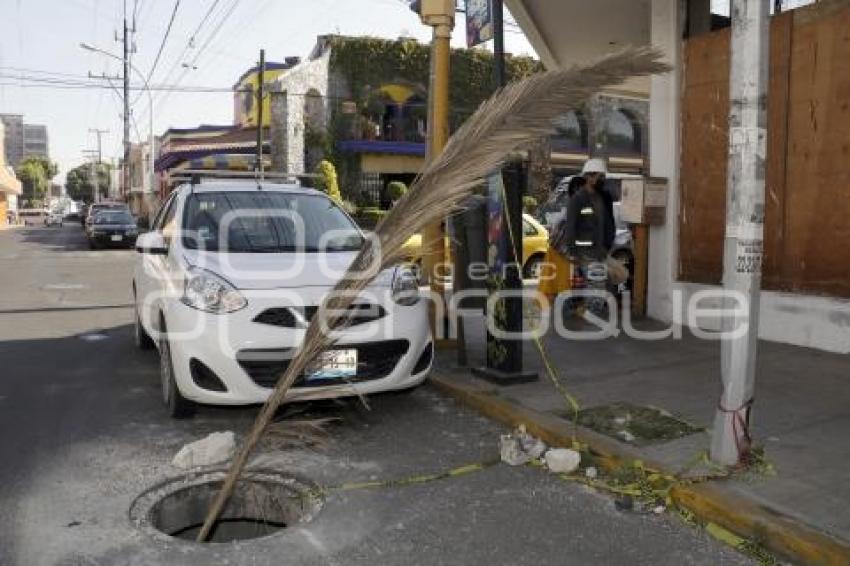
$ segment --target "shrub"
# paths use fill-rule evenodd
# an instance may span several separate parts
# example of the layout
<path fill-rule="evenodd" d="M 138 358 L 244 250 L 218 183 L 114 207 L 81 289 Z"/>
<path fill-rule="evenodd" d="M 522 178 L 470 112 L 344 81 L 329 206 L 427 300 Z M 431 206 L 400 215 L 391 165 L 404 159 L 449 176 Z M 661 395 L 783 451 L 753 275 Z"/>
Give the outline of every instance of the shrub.
<path fill-rule="evenodd" d="M 387 186 L 387 192 L 390 198 L 394 202 L 400 200 L 406 193 L 408 189 L 405 183 L 398 181 L 391 181 Z"/>
<path fill-rule="evenodd" d="M 316 167 L 315 172 L 319 175 L 316 179 L 316 188 L 324 192 L 333 200 L 338 203 L 342 203 L 342 197 L 339 189 L 336 168 L 330 161 L 322 159 Z"/>

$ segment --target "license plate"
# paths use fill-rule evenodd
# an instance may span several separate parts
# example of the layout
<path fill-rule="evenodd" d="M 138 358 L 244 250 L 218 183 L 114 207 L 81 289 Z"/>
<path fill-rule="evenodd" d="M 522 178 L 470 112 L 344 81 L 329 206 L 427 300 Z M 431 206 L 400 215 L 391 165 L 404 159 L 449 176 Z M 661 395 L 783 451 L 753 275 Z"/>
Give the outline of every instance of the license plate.
<path fill-rule="evenodd" d="M 343 349 L 341 350 L 330 350 L 322 353 L 314 365 L 312 369 L 307 372 L 306 377 L 307 381 L 313 381 L 350 378 L 356 376 L 357 364 L 357 349 Z"/>
<path fill-rule="evenodd" d="M 119 234 L 117 234 L 111 236 L 111 241 L 115 241 L 115 242 L 124 240 L 123 239 L 123 236 Z"/>

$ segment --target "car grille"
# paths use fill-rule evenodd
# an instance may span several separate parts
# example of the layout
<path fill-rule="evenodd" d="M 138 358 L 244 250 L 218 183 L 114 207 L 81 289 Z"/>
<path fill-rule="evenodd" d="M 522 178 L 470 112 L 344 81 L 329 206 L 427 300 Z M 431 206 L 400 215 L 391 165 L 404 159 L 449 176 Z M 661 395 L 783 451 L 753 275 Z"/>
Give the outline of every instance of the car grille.
<path fill-rule="evenodd" d="M 409 349 L 409 344 L 407 340 L 400 339 L 351 345 L 333 345 L 333 349 L 357 349 L 358 368 L 355 375 L 344 380 L 336 379 L 305 381 L 302 373 L 293 385 L 297 387 L 313 387 L 346 383 L 353 383 L 380 379 L 389 375 Z M 250 378 L 259 386 L 273 388 L 281 374 L 286 370 L 296 349 L 274 349 L 272 350 L 242 350 L 237 353 L 237 361 Z"/>
<path fill-rule="evenodd" d="M 307 322 L 311 321 L 320 308 L 317 306 L 308 306 L 304 307 L 277 307 L 267 309 L 257 315 L 252 321 L 259 323 L 288 328 L 303 328 L 294 311 L 298 311 Z M 383 307 L 379 305 L 364 303 L 353 304 L 349 309 L 352 313 L 346 326 L 353 326 L 370 322 L 383 318 L 387 314 Z"/>

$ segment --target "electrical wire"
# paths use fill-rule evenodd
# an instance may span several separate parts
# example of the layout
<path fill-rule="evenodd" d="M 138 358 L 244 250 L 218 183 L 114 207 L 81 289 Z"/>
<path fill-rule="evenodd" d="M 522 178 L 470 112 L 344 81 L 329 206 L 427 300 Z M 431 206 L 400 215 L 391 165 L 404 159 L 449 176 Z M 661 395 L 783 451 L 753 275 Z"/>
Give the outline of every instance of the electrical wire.
<path fill-rule="evenodd" d="M 153 63 L 147 77 L 146 82 L 150 81 L 156 69 L 171 31 L 181 0 L 176 0 L 168 23 L 162 40 Z"/>

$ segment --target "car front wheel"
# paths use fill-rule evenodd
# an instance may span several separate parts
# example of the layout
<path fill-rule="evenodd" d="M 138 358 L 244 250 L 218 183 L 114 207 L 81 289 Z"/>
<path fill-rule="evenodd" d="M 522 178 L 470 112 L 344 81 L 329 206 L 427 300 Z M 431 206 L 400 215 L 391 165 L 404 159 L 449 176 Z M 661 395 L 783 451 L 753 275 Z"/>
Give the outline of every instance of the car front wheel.
<path fill-rule="evenodd" d="M 172 356 L 166 328 L 164 322 L 160 326 L 159 336 L 160 376 L 162 397 L 168 413 L 170 417 L 177 419 L 188 418 L 194 414 L 195 404 L 191 401 L 184 398 L 180 392 L 175 380 L 174 373 Z"/>

